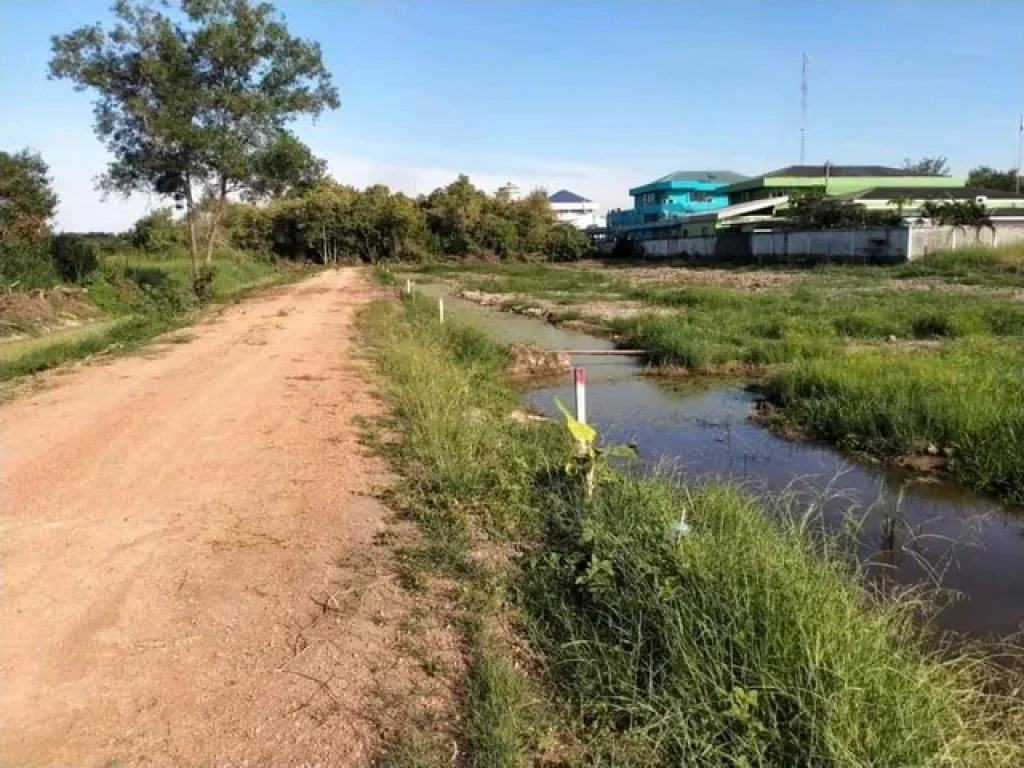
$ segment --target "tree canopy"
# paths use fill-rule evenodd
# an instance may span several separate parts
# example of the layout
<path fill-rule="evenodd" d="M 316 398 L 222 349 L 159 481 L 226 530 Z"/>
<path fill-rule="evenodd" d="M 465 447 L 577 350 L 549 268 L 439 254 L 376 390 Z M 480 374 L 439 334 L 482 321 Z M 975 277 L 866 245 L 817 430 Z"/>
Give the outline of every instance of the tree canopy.
<path fill-rule="evenodd" d="M 49 234 L 49 223 L 56 210 L 58 198 L 51 187 L 48 167 L 40 155 L 26 149 L 15 153 L 0 151 L 0 242 L 13 239 L 36 240 Z"/>
<path fill-rule="evenodd" d="M 927 156 L 913 162 L 910 158 L 904 160 L 903 165 L 904 169 L 923 176 L 950 176 L 947 158 L 944 156 Z"/>
<path fill-rule="evenodd" d="M 1002 172 L 987 166 L 980 166 L 969 171 L 966 186 L 978 188 L 1014 192 L 1017 184 L 1017 169 L 1011 169 Z"/>
<path fill-rule="evenodd" d="M 104 188 L 124 193 L 147 191 L 172 198 L 187 209 L 194 267 L 197 259 L 196 210 L 201 199 L 210 199 L 207 253 L 209 261 L 218 224 L 231 194 L 251 198 L 279 196 L 291 188 L 312 185 L 323 175 L 323 166 L 288 129 L 288 124 L 301 115 L 318 116 L 323 110 L 339 107 L 339 98 L 317 43 L 293 37 L 271 4 L 249 0 L 180 0 L 177 12 L 167 12 L 140 0 L 117 0 L 113 10 L 116 23 L 108 30 L 96 23 L 53 38 L 50 76 L 70 80 L 78 90 L 94 91 L 95 130 L 113 157 L 101 182 Z"/>
<path fill-rule="evenodd" d="M 284 255 L 312 257 L 326 264 L 344 255 L 372 263 L 389 260 L 420 260 L 432 255 L 453 258 L 472 256 L 506 259 L 538 256 L 560 260 L 579 259 L 591 247 L 588 239 L 575 228 L 557 223 L 543 191 L 538 189 L 519 202 L 488 195 L 463 175 L 448 185 L 416 199 L 377 184 L 361 191 L 326 179 L 307 190 L 294 192 L 262 209 L 271 221 L 274 248 Z"/>
<path fill-rule="evenodd" d="M 873 226 L 886 226 L 899 224 L 902 219 L 901 212 L 885 210 L 873 211 L 855 202 L 825 195 L 824 189 L 791 194 L 788 209 L 788 218 L 800 228 L 823 229 Z"/>

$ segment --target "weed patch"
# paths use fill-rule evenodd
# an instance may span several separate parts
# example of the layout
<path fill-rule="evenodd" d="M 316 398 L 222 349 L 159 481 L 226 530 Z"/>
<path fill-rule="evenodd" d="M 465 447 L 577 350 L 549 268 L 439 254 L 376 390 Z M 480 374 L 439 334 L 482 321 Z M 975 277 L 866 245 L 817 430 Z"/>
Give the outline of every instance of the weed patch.
<path fill-rule="evenodd" d="M 183 323 L 198 306 L 191 285 L 191 266 L 187 260 L 133 258 L 128 254 L 107 257 L 90 276 L 87 296 L 90 303 L 110 319 L 73 330 L 57 332 L 0 346 L 0 381 L 40 372 L 76 360 L 103 352 L 119 354 L 134 351 L 144 342 Z M 237 300 L 260 288 L 286 281 L 303 273 L 284 274 L 276 271 L 272 264 L 251 259 L 243 254 L 220 254 L 221 259 L 210 273 L 207 287 L 209 299 L 215 301 Z M 169 339 L 175 343 L 186 343 L 191 337 L 185 334 Z"/>
<path fill-rule="evenodd" d="M 414 567 L 441 573 L 461 585 L 461 617 L 470 666 L 463 743 L 474 765 L 519 765 L 541 760 L 552 744 L 572 745 L 559 753 L 559 764 L 671 765 L 897 765 L 1018 766 L 1024 754 L 1024 710 L 1007 677 L 970 650 L 948 648 L 928 631 L 927 605 L 913 595 L 882 596 L 868 587 L 857 567 L 831 540 L 808 536 L 812 520 L 771 513 L 732 487 L 711 483 L 694 492 L 665 478 L 603 473 L 591 497 L 564 468 L 573 443 L 557 424 L 520 425 L 508 418 L 516 400 L 498 376 L 500 355 L 486 340 L 455 324 L 437 325 L 428 301 L 376 304 L 363 319 L 400 438 L 388 449 L 404 479 L 405 504 L 422 528 L 424 543 Z M 496 624 L 516 629 L 529 643 L 534 661 L 527 675 L 494 631 Z M 507 564 L 491 566 L 477 554 L 492 546 L 508 553 Z"/>

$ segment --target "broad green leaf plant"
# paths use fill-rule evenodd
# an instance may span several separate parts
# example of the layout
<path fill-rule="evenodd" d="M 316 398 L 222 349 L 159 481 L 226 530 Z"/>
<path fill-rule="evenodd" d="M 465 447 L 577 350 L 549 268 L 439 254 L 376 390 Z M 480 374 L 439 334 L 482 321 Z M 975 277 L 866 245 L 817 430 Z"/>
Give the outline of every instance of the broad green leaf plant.
<path fill-rule="evenodd" d="M 585 498 L 592 498 L 599 475 L 607 472 L 607 464 L 610 457 L 634 458 L 638 455 L 635 446 L 629 445 L 597 446 L 598 434 L 593 427 L 576 419 L 559 399 L 555 397 L 554 402 L 564 416 L 567 429 L 576 443 L 576 451 L 566 464 L 565 469 L 566 473 L 572 476 L 581 478 Z"/>

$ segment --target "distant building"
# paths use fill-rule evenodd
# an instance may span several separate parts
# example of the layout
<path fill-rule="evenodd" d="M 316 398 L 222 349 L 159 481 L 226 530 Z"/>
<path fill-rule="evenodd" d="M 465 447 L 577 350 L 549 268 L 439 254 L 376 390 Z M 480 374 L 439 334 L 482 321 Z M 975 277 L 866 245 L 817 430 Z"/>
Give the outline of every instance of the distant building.
<path fill-rule="evenodd" d="M 570 224 L 580 229 L 603 227 L 604 223 L 603 217 L 599 215 L 597 205 L 592 201 L 582 196 L 568 190 L 562 189 L 548 197 L 548 201 L 557 220 L 562 223 Z"/>
<path fill-rule="evenodd" d="M 521 197 L 521 192 L 520 187 L 511 182 L 506 182 L 506 184 L 502 186 L 497 190 L 496 195 L 497 198 L 511 201 L 518 201 Z"/>
<path fill-rule="evenodd" d="M 686 171 L 681 169 L 641 186 L 630 189 L 629 194 L 634 198 L 634 208 L 627 210 L 614 210 L 607 214 L 608 229 L 618 229 L 662 222 L 675 218 L 708 211 L 725 206 L 729 200 L 721 191 L 729 185 L 744 181 L 746 177 L 733 172 L 708 170 Z"/>
<path fill-rule="evenodd" d="M 867 165 L 834 165 L 828 163 L 821 165 L 798 165 L 786 167 L 755 177 L 736 181 L 721 190 L 730 206 L 753 201 L 786 196 L 793 192 L 819 189 L 828 195 L 839 196 L 879 187 L 928 188 L 963 188 L 966 180 L 962 177 L 926 176 L 901 168 Z"/>

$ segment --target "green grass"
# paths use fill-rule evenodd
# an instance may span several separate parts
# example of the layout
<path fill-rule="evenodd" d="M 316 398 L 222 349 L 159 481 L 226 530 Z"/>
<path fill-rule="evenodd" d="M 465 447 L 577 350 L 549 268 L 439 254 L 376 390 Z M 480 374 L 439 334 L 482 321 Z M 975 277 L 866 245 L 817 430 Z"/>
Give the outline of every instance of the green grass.
<path fill-rule="evenodd" d="M 895 267 L 897 277 L 938 277 L 951 281 L 969 284 L 1024 285 L 1024 244 L 1015 244 L 995 248 L 979 246 L 936 252 L 923 259 Z"/>
<path fill-rule="evenodd" d="M 129 316 L 70 331 L 63 331 L 28 340 L 7 344 L 0 346 L 0 381 L 6 381 L 22 376 L 36 373 L 104 351 L 130 351 L 136 348 L 140 342 L 166 330 L 171 327 L 170 323 L 159 317 Z"/>
<path fill-rule="evenodd" d="M 1019 698 L 999 695 L 1013 679 L 968 650 L 947 648 L 929 633 L 920 596 L 883 597 L 868 588 L 857 566 L 830 540 L 812 542 L 806 533 L 814 522 L 767 510 L 731 487 L 712 483 L 695 491 L 661 478 L 607 474 L 589 502 L 562 470 L 571 446 L 558 425 L 523 426 L 507 419 L 516 398 L 498 378 L 500 355 L 475 333 L 452 323 L 439 328 L 427 302 L 375 307 L 364 320 L 400 440 L 390 450 L 404 481 L 402 496 L 428 542 L 449 537 L 446 556 L 420 561 L 462 584 L 465 616 L 485 625 L 501 615 L 530 642 L 546 704 L 531 704 L 531 683 L 492 646 L 485 664 L 470 663 L 465 734 L 472 765 L 522 765 L 538 760 L 547 743 L 570 745 L 556 762 L 566 765 L 1018 766 L 1024 758 L 1024 709 Z M 483 566 L 474 553 L 496 547 L 510 556 L 507 568 Z M 669 531 L 684 511 L 693 531 L 679 541 Z"/>
<path fill-rule="evenodd" d="M 783 408 L 783 415 L 816 436 L 873 455 L 892 456 L 925 451 L 929 445 L 951 454 L 950 470 L 965 484 L 1024 502 L 1024 350 L 1021 343 L 970 338 L 941 349 L 904 353 L 882 350 L 857 352 L 830 361 L 806 361 L 776 375 L 767 386 L 770 394 Z"/>
<path fill-rule="evenodd" d="M 544 265 L 436 265 L 420 271 L 437 276 L 461 275 L 460 281 L 466 288 L 519 295 L 521 303 L 532 298 L 574 299 L 584 310 L 591 299 L 635 301 L 667 312 L 609 321 L 608 329 L 627 338 L 628 345 L 646 348 L 655 364 L 674 365 L 701 370 L 730 364 L 773 365 L 826 356 L 852 344 L 879 344 L 887 340 L 925 340 L 988 336 L 1024 337 L 1024 304 L 1007 296 L 981 292 L 901 288 L 898 279 L 907 275 L 898 268 L 826 268 L 808 271 L 790 286 L 756 293 L 699 285 L 629 284 L 611 270 L 563 269 Z M 925 263 L 944 275 L 944 255 L 940 253 Z"/>
<path fill-rule="evenodd" d="M 104 336 L 119 324 L 125 322 L 128 318 L 115 319 L 93 322 L 82 326 L 64 329 L 47 333 L 41 336 L 22 338 L 12 341 L 0 342 L 0 362 L 8 361 L 28 355 L 34 354 L 52 345 L 71 344 L 82 342 L 98 336 Z"/>
<path fill-rule="evenodd" d="M 626 284 L 613 271 L 569 270 L 540 265 L 508 266 L 477 265 L 468 284 L 522 297 L 562 297 L 569 290 L 585 313 L 589 296 L 640 302 L 653 308 L 650 314 L 605 321 L 605 327 L 629 346 L 645 349 L 651 363 L 705 373 L 769 373 L 783 369 L 769 389 L 784 407 L 779 414 L 818 437 L 881 458 L 922 451 L 931 443 L 954 452 L 948 467 L 965 485 L 1024 501 L 1024 444 L 1019 351 L 1024 340 L 1024 303 L 1004 288 L 1016 280 L 1024 246 L 997 249 L 979 248 L 937 253 L 922 261 L 895 267 L 826 267 L 800 272 L 792 283 L 769 291 L 749 292 L 729 288 L 667 282 Z M 906 283 L 909 278 L 928 278 L 922 283 Z M 964 290 L 964 282 L 984 286 Z"/>
<path fill-rule="evenodd" d="M 108 318 L 71 331 L 60 331 L 0 346 L 0 382 L 39 372 L 105 351 L 120 353 L 133 351 L 146 341 L 182 323 L 198 305 L 190 288 L 191 266 L 187 258 L 161 259 L 130 254 L 108 257 L 91 279 L 87 296 Z M 210 300 L 216 302 L 236 300 L 259 288 L 286 281 L 293 276 L 279 273 L 271 263 L 252 259 L 235 252 L 217 254 Z"/>

